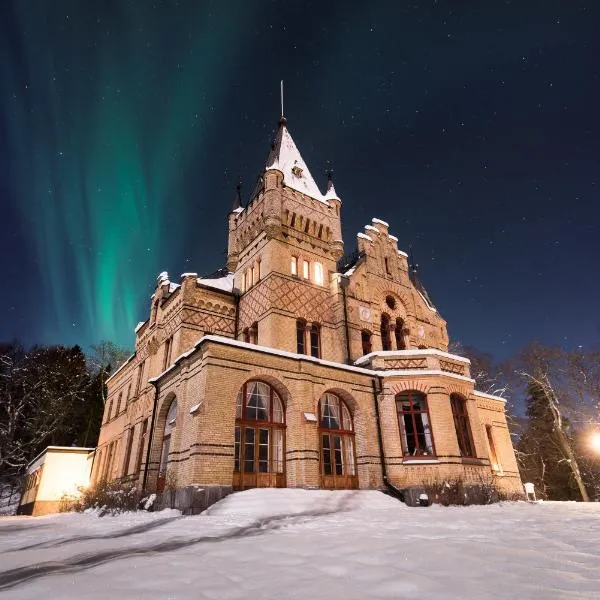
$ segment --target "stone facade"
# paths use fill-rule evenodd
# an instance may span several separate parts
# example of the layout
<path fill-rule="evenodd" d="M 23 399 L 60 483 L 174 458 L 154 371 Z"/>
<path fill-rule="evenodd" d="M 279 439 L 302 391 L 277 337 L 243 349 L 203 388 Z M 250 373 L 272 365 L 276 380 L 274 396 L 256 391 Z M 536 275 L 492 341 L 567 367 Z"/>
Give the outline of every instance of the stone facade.
<path fill-rule="evenodd" d="M 245 207 L 237 196 L 229 220 L 227 267 L 204 279 L 187 272 L 174 284 L 165 272 L 159 276 L 147 321 L 137 326 L 135 353 L 108 381 L 108 397 L 92 479 L 137 480 L 148 491 L 170 491 L 216 486 L 221 490 L 257 486 L 384 488 L 387 481 L 401 488 L 460 478 L 469 483 L 494 483 L 503 493 L 520 494 L 522 489 L 505 416 L 504 399 L 475 391 L 468 360 L 448 353 L 447 328 L 385 222 L 375 219 L 357 235 L 355 251 L 345 257 L 341 229 L 341 203 L 331 182 L 326 193 L 321 194 L 282 121 L 263 175 Z"/>

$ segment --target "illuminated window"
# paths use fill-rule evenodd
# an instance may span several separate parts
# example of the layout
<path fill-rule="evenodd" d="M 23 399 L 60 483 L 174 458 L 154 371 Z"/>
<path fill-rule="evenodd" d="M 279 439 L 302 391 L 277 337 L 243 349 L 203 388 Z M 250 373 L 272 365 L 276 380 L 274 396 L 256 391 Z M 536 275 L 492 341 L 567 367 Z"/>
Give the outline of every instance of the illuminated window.
<path fill-rule="evenodd" d="M 315 262 L 314 265 L 314 282 L 319 285 L 323 285 L 324 281 L 323 269 L 323 265 L 319 262 Z"/>
<path fill-rule="evenodd" d="M 298 274 L 298 258 L 292 255 L 291 260 L 291 264 L 290 266 L 292 275 L 297 276 Z"/>
<path fill-rule="evenodd" d="M 304 279 L 309 279 L 310 275 L 309 266 L 309 262 L 305 260 L 303 260 L 303 275 Z"/>
<path fill-rule="evenodd" d="M 257 270 L 256 263 L 254 263 L 251 268 L 251 286 L 253 286 L 257 283 L 258 279 L 257 274 Z"/>

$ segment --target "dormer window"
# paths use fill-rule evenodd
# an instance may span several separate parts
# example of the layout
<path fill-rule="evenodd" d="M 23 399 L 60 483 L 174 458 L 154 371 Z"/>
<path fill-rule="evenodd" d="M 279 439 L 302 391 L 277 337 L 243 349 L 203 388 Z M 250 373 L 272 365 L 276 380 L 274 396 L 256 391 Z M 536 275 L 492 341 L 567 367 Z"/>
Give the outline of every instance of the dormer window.
<path fill-rule="evenodd" d="M 294 166 L 292 169 L 292 173 L 297 177 L 302 177 L 302 175 L 303 169 L 298 166 Z"/>

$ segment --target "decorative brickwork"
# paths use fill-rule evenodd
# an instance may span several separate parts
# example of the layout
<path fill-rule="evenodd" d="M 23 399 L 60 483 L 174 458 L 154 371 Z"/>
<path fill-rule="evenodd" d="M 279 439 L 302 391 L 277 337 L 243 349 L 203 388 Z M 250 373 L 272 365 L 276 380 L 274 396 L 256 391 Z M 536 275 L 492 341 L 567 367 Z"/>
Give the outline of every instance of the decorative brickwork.
<path fill-rule="evenodd" d="M 161 274 L 150 302 L 149 319 L 136 330 L 136 354 L 109 379 L 107 409 L 99 440 L 93 479 L 102 478 L 107 457 L 114 462 L 110 477 L 124 476 L 123 458 L 129 434 L 133 434 L 128 479 L 146 480 L 146 491 L 155 491 L 166 471 L 179 489 L 197 485 L 232 486 L 244 481 L 264 485 L 316 488 L 345 483 L 362 488 L 383 488 L 383 463 L 392 482 L 401 487 L 454 478 L 474 483 L 491 480 L 504 492 L 520 493 L 521 487 L 502 399 L 476 393 L 467 362 L 448 353 L 447 326 L 409 270 L 408 261 L 386 223 L 377 219 L 356 237 L 357 250 L 338 272 L 336 262 L 342 256 L 341 203 L 332 188 L 314 198 L 299 190 L 316 189 L 314 181 L 302 181 L 303 170 L 289 171 L 297 151 L 290 143 L 286 149 L 276 147 L 253 196 L 243 209 L 239 203 L 229 217 L 228 272 L 200 279 L 194 274 L 185 274 L 177 285 Z M 237 395 L 252 380 L 268 384 L 282 400 L 285 421 L 253 427 L 248 415 L 240 419 Z M 422 393 L 427 409 L 417 411 L 419 436 L 427 429 L 426 454 L 417 456 L 407 439 L 401 393 Z M 353 430 L 336 434 L 330 414 L 325 438 L 320 423 L 320 401 L 326 393 L 335 396 L 349 409 Z M 277 452 L 284 470 L 263 477 L 264 467 L 250 462 L 244 467 L 257 476 L 239 477 L 240 455 L 241 438 L 258 452 Z M 464 400 L 463 423 L 468 423 L 473 448 L 462 458 L 449 395 L 458 393 Z M 343 443 L 344 454 L 337 472 L 350 473 L 345 479 L 326 474 L 329 444 Z M 176 423 L 165 423 L 171 401 L 177 400 Z M 108 411 L 116 398 L 129 394 L 118 413 Z M 169 446 L 163 446 L 165 426 L 169 425 Z M 380 446 L 376 405 L 382 434 Z M 253 409 L 260 412 L 260 395 Z"/>

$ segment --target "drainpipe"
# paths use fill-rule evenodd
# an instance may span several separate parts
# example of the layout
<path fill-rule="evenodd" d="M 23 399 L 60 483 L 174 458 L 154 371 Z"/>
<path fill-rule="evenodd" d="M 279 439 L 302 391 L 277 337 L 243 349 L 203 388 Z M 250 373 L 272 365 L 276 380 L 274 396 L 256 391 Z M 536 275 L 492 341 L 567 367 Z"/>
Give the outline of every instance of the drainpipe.
<path fill-rule="evenodd" d="M 404 502 L 405 500 L 405 495 L 401 490 L 397 488 L 388 480 L 383 443 L 381 423 L 379 408 L 378 397 L 383 391 L 383 382 L 381 377 L 377 377 L 372 380 L 373 395 L 375 411 L 379 445 L 382 474 L 384 484 L 391 495 Z"/>
<path fill-rule="evenodd" d="M 340 281 L 340 286 L 342 291 L 343 301 L 344 323 L 345 336 L 346 348 L 346 363 L 351 365 L 350 347 L 349 326 L 348 322 L 346 289 L 348 288 L 349 282 L 349 278 L 341 274 Z"/>
<path fill-rule="evenodd" d="M 148 433 L 148 442 L 144 472 L 143 482 L 142 487 L 142 496 L 145 494 L 148 476 L 149 463 L 153 438 L 156 412 L 158 400 L 159 392 L 159 388 L 158 381 L 153 381 L 149 383 L 153 386 L 155 390 L 150 429 Z"/>

